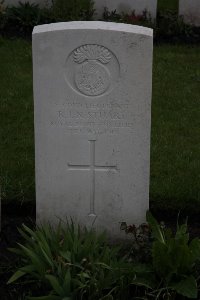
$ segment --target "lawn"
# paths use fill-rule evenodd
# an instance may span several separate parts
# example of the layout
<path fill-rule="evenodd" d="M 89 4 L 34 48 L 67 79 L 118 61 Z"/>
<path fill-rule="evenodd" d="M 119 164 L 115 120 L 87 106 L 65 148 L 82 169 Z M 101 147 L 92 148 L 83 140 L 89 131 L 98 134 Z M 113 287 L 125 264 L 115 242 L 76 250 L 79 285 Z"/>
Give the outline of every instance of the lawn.
<path fill-rule="evenodd" d="M 200 210 L 200 107 L 199 103 L 200 97 L 200 46 L 191 47 L 185 46 L 162 45 L 154 47 L 152 118 L 151 168 L 150 201 L 152 207 L 158 209 L 172 209 L 189 208 L 194 211 Z M 34 176 L 34 150 L 33 125 L 32 65 L 31 50 L 31 43 L 23 40 L 11 40 L 0 38 L 0 118 L 1 122 L 0 131 L 1 142 L 0 147 L 0 168 L 2 191 L 2 199 L 4 203 L 12 201 L 35 201 Z"/>
<path fill-rule="evenodd" d="M 12 40 L 0 39 L 0 125 L 0 135 L 1 139 L 0 150 L 0 176 L 2 183 L 2 201 L 15 200 L 21 201 L 34 199 L 34 155 L 33 132 L 33 106 L 32 83 L 32 64 L 31 43 L 23 40 Z"/>
<path fill-rule="evenodd" d="M 176 46 L 161 46 L 154 48 L 153 88 L 152 111 L 152 129 L 151 152 L 151 176 L 150 197 L 152 205 L 161 208 L 179 208 L 190 207 L 193 211 L 200 210 L 200 47 Z"/>

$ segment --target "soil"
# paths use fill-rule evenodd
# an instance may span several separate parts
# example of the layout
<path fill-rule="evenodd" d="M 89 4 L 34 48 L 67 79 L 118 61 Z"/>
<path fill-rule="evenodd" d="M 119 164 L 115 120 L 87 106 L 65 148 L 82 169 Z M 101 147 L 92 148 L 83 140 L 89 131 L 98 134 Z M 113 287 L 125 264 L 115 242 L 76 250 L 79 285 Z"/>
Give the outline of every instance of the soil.
<path fill-rule="evenodd" d="M 8 249 L 16 246 L 16 243 L 22 240 L 18 230 L 23 223 L 31 227 L 34 227 L 35 221 L 35 208 L 31 204 L 19 206 L 13 206 L 13 202 L 12 205 L 2 206 L 1 226 L 0 239 L 0 300 L 21 300 L 25 299 L 25 290 L 23 286 L 19 285 L 7 285 L 7 281 L 12 275 L 16 269 L 17 264 L 18 260 L 17 256 L 10 252 Z"/>
<path fill-rule="evenodd" d="M 12 205 L 2 206 L 2 218 L 1 222 L 0 243 L 0 300 L 15 300 L 19 299 L 21 300 L 25 299 L 25 295 L 26 291 L 24 286 L 18 285 L 7 285 L 6 283 L 15 270 L 18 262 L 17 256 L 10 252 L 8 249 L 9 248 L 15 247 L 17 242 L 20 242 L 21 238 L 17 228 L 20 228 L 23 223 L 33 228 L 35 224 L 35 208 L 32 204 L 28 204 L 14 207 L 12 202 Z M 177 222 L 177 213 L 159 211 L 152 212 L 158 221 L 164 221 L 166 226 L 171 228 L 175 230 Z M 199 215 L 193 215 L 188 216 L 188 228 L 191 238 L 200 237 L 200 220 Z M 186 219 L 183 215 L 180 219 L 180 224 Z"/>

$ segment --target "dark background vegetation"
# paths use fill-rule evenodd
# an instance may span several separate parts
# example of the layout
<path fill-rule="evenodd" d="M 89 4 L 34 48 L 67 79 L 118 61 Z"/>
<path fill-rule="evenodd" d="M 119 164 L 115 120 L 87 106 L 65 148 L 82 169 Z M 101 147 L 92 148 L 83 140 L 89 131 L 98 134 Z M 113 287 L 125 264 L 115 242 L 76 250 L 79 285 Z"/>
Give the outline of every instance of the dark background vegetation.
<path fill-rule="evenodd" d="M 154 50 L 152 114 L 151 170 L 150 191 L 150 206 L 155 210 L 174 211 L 175 213 L 180 209 L 185 210 L 189 213 L 196 213 L 199 209 L 200 194 L 199 189 L 200 176 L 199 137 L 199 122 L 200 118 L 198 106 L 200 74 L 200 29 L 185 24 L 182 18 L 178 17 L 177 10 L 178 1 L 158 0 L 158 13 L 156 22 L 150 19 L 148 13 L 137 16 L 132 12 L 128 14 L 119 14 L 105 10 L 102 19 L 106 21 L 122 22 L 153 27 L 155 43 Z M 0 149 L 1 157 L 0 167 L 1 181 L 1 193 L 3 206 L 12 203 L 20 206 L 28 202 L 35 203 L 34 162 L 33 111 L 32 76 L 31 33 L 34 26 L 41 23 L 60 21 L 83 20 L 92 20 L 94 14 L 93 3 L 89 0 L 66 1 L 62 0 L 55 0 L 50 8 L 40 8 L 35 4 L 19 3 L 20 6 L 2 7 L 0 11 L 0 58 L 1 91 L 0 95 L 1 143 Z"/>
<path fill-rule="evenodd" d="M 156 22 L 150 19 L 147 13 L 137 16 L 133 13 L 120 15 L 106 10 L 101 20 L 127 23 L 148 26 L 154 29 L 154 53 L 153 76 L 152 118 L 151 159 L 150 194 L 150 207 L 160 221 L 164 220 L 174 231 L 178 210 L 182 211 L 180 216 L 189 215 L 189 229 L 192 238 L 200 235 L 199 217 L 200 207 L 200 111 L 199 103 L 200 69 L 200 29 L 183 23 L 183 19 L 178 16 L 178 0 L 158 0 L 158 13 Z M 56 0 L 50 8 L 40 8 L 36 5 L 27 3 L 7 8 L 0 4 L 0 140 L 0 169 L 2 209 L 2 230 L 0 236 L 0 297 L 4 300 L 16 299 L 20 300 L 25 299 L 25 294 L 38 291 L 31 282 L 25 289 L 24 283 L 8 287 L 5 283 L 19 264 L 19 258 L 8 252 L 7 248 L 22 240 L 16 229 L 24 222 L 34 228 L 35 216 L 34 144 L 32 73 L 31 33 L 34 26 L 39 24 L 63 21 L 82 20 L 92 20 L 94 12 L 92 1 L 86 0 L 67 1 L 61 0 Z M 166 262 L 166 255 L 163 255 L 162 263 Z M 172 299 L 186 299 L 182 297 Z"/>

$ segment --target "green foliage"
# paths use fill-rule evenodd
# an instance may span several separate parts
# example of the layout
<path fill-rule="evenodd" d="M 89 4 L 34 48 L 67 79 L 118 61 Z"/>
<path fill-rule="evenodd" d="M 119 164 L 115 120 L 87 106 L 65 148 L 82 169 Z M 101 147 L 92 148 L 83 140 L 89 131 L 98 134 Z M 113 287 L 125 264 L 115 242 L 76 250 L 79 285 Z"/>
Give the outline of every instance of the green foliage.
<path fill-rule="evenodd" d="M 52 0 L 52 5 L 50 9 L 50 14 L 53 16 L 51 17 L 57 21 L 55 22 L 66 21 L 72 21 L 83 20 L 87 21 L 92 20 L 93 15 L 95 10 L 94 9 L 94 2 L 91 0 Z"/>
<path fill-rule="evenodd" d="M 200 259 L 200 239 L 196 238 L 189 242 L 189 235 L 187 231 L 187 223 L 180 226 L 177 223 L 177 230 L 174 236 L 173 236 L 172 232 L 159 225 L 149 211 L 147 214 L 147 220 L 152 230 L 153 239 L 152 248 L 152 264 L 149 269 L 149 274 L 151 274 L 151 279 L 149 282 L 147 276 L 141 276 L 133 281 L 136 284 L 142 285 L 150 288 L 153 290 L 148 294 L 154 296 L 157 300 L 160 297 L 168 297 L 165 299 L 172 299 L 177 293 L 187 298 L 197 299 L 198 288 L 197 287 L 197 279 L 196 264 Z M 146 281 L 144 283 L 144 277 Z"/>
<path fill-rule="evenodd" d="M 20 0 L 18 6 L 15 6 L 7 7 L 6 12 L 6 17 L 8 25 L 15 26 L 21 31 L 23 31 L 26 33 L 30 33 L 35 25 L 39 24 L 40 18 L 40 10 L 38 4 L 34 4 L 34 3 L 31 4 L 28 2 L 21 3 Z"/>
<path fill-rule="evenodd" d="M 178 12 L 179 0 L 158 0 L 158 2 L 157 7 L 158 11 L 162 11 L 171 10 L 177 12 Z"/>
<path fill-rule="evenodd" d="M 151 15 L 145 9 L 140 15 L 136 15 L 134 9 L 130 14 L 124 13 L 120 13 L 122 14 L 117 13 L 116 10 L 112 11 L 108 11 L 108 9 L 106 8 L 104 8 L 103 16 L 103 20 L 106 21 L 114 22 L 125 23 L 136 25 L 140 25 L 148 27 L 154 28 L 155 25 L 152 19 L 151 20 Z"/>
<path fill-rule="evenodd" d="M 5 11 L 4 0 L 0 0 L 0 30 L 2 30 L 4 28 L 5 24 L 5 18 L 6 20 L 5 15 Z"/>
<path fill-rule="evenodd" d="M 157 21 L 154 34 L 157 40 L 164 40 L 179 41 L 177 40 L 184 41 L 190 41 L 195 40 L 193 41 L 198 41 L 198 36 L 195 32 L 194 27 L 193 29 L 191 25 L 185 24 L 182 17 L 177 15 L 177 13 L 169 10 L 157 14 Z"/>
<path fill-rule="evenodd" d="M 0 1 L 0 29 L 3 34 L 22 36 L 31 36 L 31 33 L 34 26 L 41 24 L 45 24 L 55 22 L 65 21 L 84 20 L 92 20 L 93 15 L 95 10 L 93 9 L 94 4 L 92 0 L 52 0 L 52 3 L 48 6 L 40 8 L 38 4 L 26 2 L 25 3 L 19 2 L 17 6 L 13 6 L 7 7 L 3 14 L 2 11 L 3 7 Z"/>
<path fill-rule="evenodd" d="M 0 3 L 0 16 L 4 11 L 4 6 L 3 3 L 4 5 L 4 0 L 1 0 Z"/>
<path fill-rule="evenodd" d="M 200 30 L 190 25 L 184 23 L 183 18 L 177 15 L 177 13 L 172 10 L 161 10 L 158 14 L 156 20 L 152 19 L 150 14 L 146 11 L 139 15 L 136 15 L 134 11 L 129 14 L 123 13 L 119 14 L 115 11 L 109 11 L 105 8 L 103 15 L 103 20 L 106 21 L 119 22 L 148 27 L 154 29 L 154 40 L 158 42 L 162 41 L 179 42 L 177 41 L 184 42 L 194 43 L 200 40 Z"/>
<path fill-rule="evenodd" d="M 129 244 L 129 249 L 127 249 L 127 252 L 126 257 L 130 262 L 137 263 L 142 261 L 143 263 L 145 262 L 149 262 L 150 256 L 151 247 L 150 236 L 151 233 L 149 225 L 144 223 L 139 226 L 131 225 L 128 226 L 125 221 L 121 224 L 120 229 L 125 231 L 127 234 L 131 234 L 133 239 L 131 248 Z"/>
<path fill-rule="evenodd" d="M 36 25 L 67 21 L 84 20 L 88 21 L 92 19 L 95 12 L 93 0 L 51 0 L 47 7 L 40 8 L 37 4 L 31 4 L 28 2 L 23 3 L 21 2 L 16 6 L 7 7 L 3 12 L 3 2 L 0 2 L 0 29 L 1 33 L 10 36 L 31 36 L 32 29 Z M 154 37 L 156 41 L 169 41 L 174 42 L 181 41 L 190 43 L 194 43 L 200 40 L 200 29 L 184 23 L 183 18 L 179 17 L 175 9 L 176 5 L 169 2 L 166 9 L 165 4 L 160 6 L 156 20 L 152 19 L 150 14 L 146 10 L 137 16 L 134 12 L 117 14 L 116 10 L 109 11 L 105 8 L 104 12 L 102 17 L 104 21 L 120 22 L 154 28 Z"/>
<path fill-rule="evenodd" d="M 146 262 L 136 259 L 137 253 L 137 247 L 131 247 L 131 251 L 126 254 L 127 248 L 120 248 L 116 246 L 109 246 L 104 234 L 97 235 L 94 231 L 74 225 L 73 222 L 60 225 L 56 228 L 48 225 L 33 230 L 24 225 L 19 230 L 21 236 L 25 239 L 25 243 L 18 243 L 18 248 L 9 249 L 21 258 L 20 267 L 9 279 L 8 284 L 19 282 L 25 287 L 29 287 L 23 294 L 23 299 L 38 300 L 114 300 L 141 299 L 145 300 L 154 299 L 161 300 L 198 299 L 198 285 L 199 273 L 198 264 L 200 260 L 200 239 L 196 238 L 190 241 L 187 229 L 187 224 L 178 225 L 174 235 L 171 230 L 166 228 L 163 223 L 159 224 L 148 211 L 147 216 L 148 225 L 144 223 L 138 227 L 132 225 L 128 227 L 125 223 L 121 223 L 121 229 L 134 236 L 134 241 L 140 248 L 142 244 L 150 245 L 151 255 Z"/>
<path fill-rule="evenodd" d="M 34 231 L 23 224 L 23 230 L 19 229 L 20 233 L 26 241 L 25 245 L 19 244 L 17 248 L 11 250 L 22 258 L 22 262 L 23 266 L 17 270 L 9 280 L 9 284 L 25 277 L 27 281 L 34 280 L 38 287 L 38 295 L 29 299 L 67 300 L 72 299 L 114 299 L 120 299 L 120 295 L 125 295 L 125 289 L 132 272 L 129 265 L 119 258 L 119 247 L 110 247 L 106 245 L 106 240 L 104 235 L 98 235 L 93 231 L 88 231 L 86 228 L 82 229 L 72 223 L 64 226 L 60 224 L 56 230 L 49 225 L 38 228 Z M 42 297 L 42 286 L 48 295 Z"/>

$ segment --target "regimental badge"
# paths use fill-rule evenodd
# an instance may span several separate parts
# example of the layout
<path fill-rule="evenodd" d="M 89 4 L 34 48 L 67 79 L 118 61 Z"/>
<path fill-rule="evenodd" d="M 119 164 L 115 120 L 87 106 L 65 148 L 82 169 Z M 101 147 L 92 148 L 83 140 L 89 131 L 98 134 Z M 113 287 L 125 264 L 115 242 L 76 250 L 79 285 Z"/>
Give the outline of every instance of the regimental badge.
<path fill-rule="evenodd" d="M 67 61 L 67 63 L 69 66 L 67 75 L 69 84 L 80 93 L 86 96 L 99 96 L 110 90 L 113 80 L 116 76 L 118 77 L 119 70 L 119 66 L 115 56 L 108 49 L 103 46 L 98 45 L 94 44 L 86 44 L 88 45 L 83 45 L 75 49 L 71 54 Z M 73 69 L 72 68 L 72 61 L 74 64 L 73 72 L 69 72 L 69 68 Z"/>
<path fill-rule="evenodd" d="M 92 96 L 96 96 L 101 94 L 107 90 L 110 84 L 110 75 L 108 69 L 104 65 L 108 64 L 111 59 L 111 55 L 109 51 L 102 46 L 96 45 L 85 45 L 78 48 L 74 51 L 74 62 L 80 65 L 75 75 L 75 81 L 76 85 L 80 92 L 86 95 Z"/>

